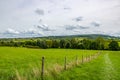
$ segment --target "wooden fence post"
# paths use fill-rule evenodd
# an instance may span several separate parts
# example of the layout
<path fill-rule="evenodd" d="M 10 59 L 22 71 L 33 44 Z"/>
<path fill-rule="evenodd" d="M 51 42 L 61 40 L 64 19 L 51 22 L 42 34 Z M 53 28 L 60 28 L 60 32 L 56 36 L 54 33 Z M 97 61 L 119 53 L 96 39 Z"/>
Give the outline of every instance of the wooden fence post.
<path fill-rule="evenodd" d="M 64 67 L 64 70 L 68 69 L 67 68 L 67 64 L 66 66 L 67 60 L 65 55 Z"/>
<path fill-rule="evenodd" d="M 43 79 L 44 75 L 44 57 L 42 57 L 42 61 L 41 72 L 41 79 L 43 80 L 44 78 Z"/>

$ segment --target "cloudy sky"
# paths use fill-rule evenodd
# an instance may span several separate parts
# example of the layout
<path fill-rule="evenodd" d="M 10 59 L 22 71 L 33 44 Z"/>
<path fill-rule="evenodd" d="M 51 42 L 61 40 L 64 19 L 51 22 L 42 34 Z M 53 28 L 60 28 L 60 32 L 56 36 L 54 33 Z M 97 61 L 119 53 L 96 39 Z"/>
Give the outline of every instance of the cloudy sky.
<path fill-rule="evenodd" d="M 120 36 L 120 0 L 0 0 L 0 38 L 17 37 L 31 37 L 48 36 L 65 35 L 92 34 L 107 34 L 111 35 Z"/>

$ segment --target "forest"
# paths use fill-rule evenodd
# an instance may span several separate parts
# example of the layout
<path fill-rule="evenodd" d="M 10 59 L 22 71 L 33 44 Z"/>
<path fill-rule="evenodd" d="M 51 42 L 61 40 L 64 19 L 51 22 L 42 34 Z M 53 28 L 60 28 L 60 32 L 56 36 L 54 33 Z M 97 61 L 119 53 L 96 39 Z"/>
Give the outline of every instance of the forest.
<path fill-rule="evenodd" d="M 53 48 L 57 48 L 72 49 L 79 49 L 94 50 L 120 50 L 119 41 L 120 40 L 114 39 L 106 39 L 102 37 L 96 37 L 95 39 L 85 38 L 76 37 L 70 38 L 62 37 L 64 38 L 52 38 L 46 37 L 48 38 L 37 38 L 33 39 L 35 38 L 21 39 L 0 39 L 0 46 L 4 46 L 15 47 L 20 47 L 35 48 L 40 48 L 44 49 Z"/>

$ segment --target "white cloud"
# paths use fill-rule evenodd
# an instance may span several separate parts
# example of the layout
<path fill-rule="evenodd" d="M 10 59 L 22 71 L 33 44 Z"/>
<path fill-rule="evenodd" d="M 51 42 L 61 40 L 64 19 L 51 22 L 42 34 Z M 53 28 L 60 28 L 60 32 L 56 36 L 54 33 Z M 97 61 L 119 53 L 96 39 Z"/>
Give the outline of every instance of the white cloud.
<path fill-rule="evenodd" d="M 29 29 L 27 30 L 26 30 L 20 33 L 25 34 L 29 34 L 34 35 L 32 34 L 37 35 L 41 35 L 39 36 L 44 35 L 44 33 L 36 29 Z"/>
<path fill-rule="evenodd" d="M 20 32 L 10 28 L 8 29 L 6 29 L 8 30 L 3 33 L 5 34 L 19 34 Z"/>
<path fill-rule="evenodd" d="M 1 33 L 0 34 L 0 38 L 8 38 L 21 37 L 39 37 L 44 36 L 44 33 L 43 32 L 38 30 L 34 28 L 35 29 L 32 28 L 30 29 L 21 31 L 17 31 L 13 29 L 7 29 L 5 32 Z"/>

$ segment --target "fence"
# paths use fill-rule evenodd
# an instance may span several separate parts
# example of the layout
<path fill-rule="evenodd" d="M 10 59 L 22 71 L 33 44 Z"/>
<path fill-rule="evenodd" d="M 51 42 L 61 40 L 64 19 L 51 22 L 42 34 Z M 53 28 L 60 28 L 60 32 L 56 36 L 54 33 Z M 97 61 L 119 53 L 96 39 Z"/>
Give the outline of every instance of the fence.
<path fill-rule="evenodd" d="M 79 63 L 78 57 L 76 54 L 75 63 L 73 63 L 77 66 L 79 64 L 83 64 L 87 62 L 89 62 L 94 59 L 98 57 L 100 54 L 100 52 L 97 53 L 93 55 L 88 55 L 90 56 L 86 55 L 87 56 L 83 55 L 82 54 L 82 58 Z M 41 79 L 44 80 L 44 75 L 45 71 L 44 73 L 45 69 L 44 71 L 45 67 L 44 69 L 45 59 L 45 57 L 42 57 L 42 58 L 41 62 L 42 60 L 41 68 Z M 67 65 L 68 67 L 67 63 L 68 65 L 67 60 L 67 56 L 65 56 L 64 59 L 64 63 L 63 70 L 67 70 Z M 71 63 L 71 65 L 72 65 L 72 64 Z M 69 64 L 69 66 L 70 66 L 70 65 Z"/>

